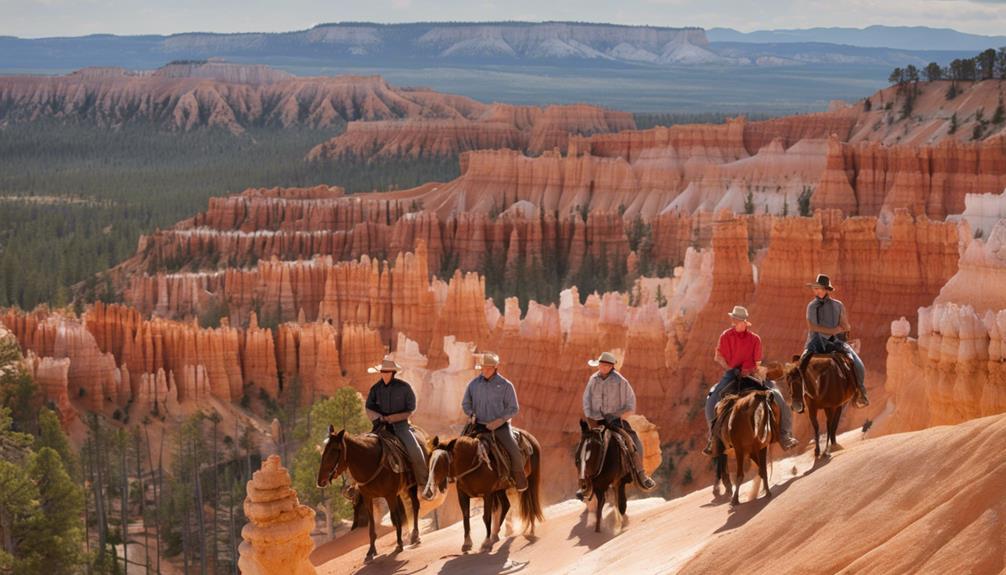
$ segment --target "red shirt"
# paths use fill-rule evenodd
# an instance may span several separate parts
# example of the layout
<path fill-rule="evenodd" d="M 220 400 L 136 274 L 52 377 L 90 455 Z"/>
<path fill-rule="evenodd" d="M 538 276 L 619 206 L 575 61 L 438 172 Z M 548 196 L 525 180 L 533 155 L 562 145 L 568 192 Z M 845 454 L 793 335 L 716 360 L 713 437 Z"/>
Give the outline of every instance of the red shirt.
<path fill-rule="evenodd" d="M 721 333 L 717 347 L 717 351 L 726 361 L 731 368 L 739 367 L 744 371 L 753 371 L 756 367 L 756 362 L 762 361 L 762 350 L 760 337 L 749 329 L 743 332 L 738 332 L 732 327 Z"/>

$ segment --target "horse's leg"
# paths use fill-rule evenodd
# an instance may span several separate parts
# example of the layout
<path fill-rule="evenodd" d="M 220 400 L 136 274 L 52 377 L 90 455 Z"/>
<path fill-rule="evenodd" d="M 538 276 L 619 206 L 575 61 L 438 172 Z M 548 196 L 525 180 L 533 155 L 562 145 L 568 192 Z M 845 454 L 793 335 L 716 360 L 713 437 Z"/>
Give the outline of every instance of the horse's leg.
<path fill-rule="evenodd" d="M 768 475 L 767 456 L 769 448 L 765 447 L 760 450 L 758 458 L 758 463 L 760 475 L 765 487 L 766 497 L 771 497 L 772 495 L 769 483 Z"/>
<path fill-rule="evenodd" d="M 594 487 L 595 499 L 596 499 L 595 522 L 595 532 L 599 533 L 601 530 L 601 521 L 607 488 L 600 488 Z"/>
<path fill-rule="evenodd" d="M 819 425 L 817 415 L 817 409 L 812 402 L 807 407 L 807 411 L 811 422 L 814 433 L 815 445 L 815 459 L 820 458 L 821 452 L 819 441 L 819 434 L 820 436 Z"/>
<path fill-rule="evenodd" d="M 461 552 L 466 553 L 472 549 L 473 545 L 471 537 L 470 514 L 470 497 L 462 492 L 460 489 L 457 489 L 458 498 L 463 520 L 464 536 L 464 541 Z"/>
<path fill-rule="evenodd" d="M 733 497 L 731 501 L 731 505 L 739 505 L 739 495 L 741 486 L 743 482 L 744 472 L 744 468 L 746 464 L 747 454 L 736 445 L 734 447 L 737 467 L 736 472 L 734 491 Z"/>
<path fill-rule="evenodd" d="M 712 492 L 714 496 L 714 500 L 719 498 L 720 494 L 721 482 L 723 482 L 723 468 L 721 462 L 721 455 L 717 455 L 714 459 L 715 474 L 715 478 Z"/>
<path fill-rule="evenodd" d="M 511 505 L 506 491 L 503 491 L 498 494 L 500 509 L 499 517 L 494 537 L 496 541 L 500 541 L 500 533 L 503 525 L 507 518 L 507 515 Z"/>
<path fill-rule="evenodd" d="M 369 529 L 370 545 L 364 561 L 368 562 L 372 561 L 376 555 L 376 540 L 377 536 L 376 529 L 376 521 L 373 508 L 373 499 L 367 496 L 364 496 L 363 503 L 367 514 Z"/>
<path fill-rule="evenodd" d="M 832 451 L 844 449 L 841 445 L 837 443 L 837 429 L 839 425 L 841 416 L 844 410 L 844 406 L 839 406 L 835 408 L 834 421 L 830 433 L 831 435 Z"/>
<path fill-rule="evenodd" d="M 724 496 L 729 497 L 732 495 L 733 487 L 730 477 L 728 465 L 728 456 L 724 453 L 717 456 L 717 472 L 721 479 L 724 489 Z"/>
<path fill-rule="evenodd" d="M 402 537 L 402 531 L 404 520 L 404 505 L 400 498 L 397 494 L 392 497 L 386 499 L 389 505 L 390 514 L 396 531 L 396 542 L 395 553 L 401 552 L 404 548 Z"/>
<path fill-rule="evenodd" d="M 409 493 L 411 501 L 413 516 L 413 523 L 410 541 L 410 545 L 417 545 L 421 542 L 419 528 L 419 515 L 420 503 L 418 493 L 418 486 L 414 486 L 410 488 Z"/>
<path fill-rule="evenodd" d="M 486 529 L 486 538 L 481 547 L 482 552 L 490 551 L 494 542 L 493 539 L 493 516 L 495 504 L 495 493 L 490 493 L 483 496 L 484 507 L 483 512 L 483 519 Z"/>

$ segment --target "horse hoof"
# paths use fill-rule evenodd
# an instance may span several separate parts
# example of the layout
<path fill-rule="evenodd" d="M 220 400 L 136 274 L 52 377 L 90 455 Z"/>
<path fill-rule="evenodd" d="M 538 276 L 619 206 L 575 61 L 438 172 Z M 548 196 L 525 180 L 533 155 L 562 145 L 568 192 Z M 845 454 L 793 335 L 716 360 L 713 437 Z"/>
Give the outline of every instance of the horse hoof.
<path fill-rule="evenodd" d="M 400 553 L 404 550 L 404 546 L 402 544 L 398 544 L 395 548 L 394 553 Z"/>
<path fill-rule="evenodd" d="M 481 545 L 480 550 L 482 552 L 488 552 L 492 550 L 493 544 L 492 542 L 487 540 Z"/>
<path fill-rule="evenodd" d="M 416 536 L 413 536 L 410 540 L 410 545 L 418 545 L 422 542 L 421 541 L 420 537 Z"/>
<path fill-rule="evenodd" d="M 840 451 L 844 449 L 844 448 L 841 444 L 834 443 L 832 446 L 831 451 Z"/>
<path fill-rule="evenodd" d="M 464 543 L 461 549 L 462 553 L 467 553 L 472 550 L 473 545 L 471 542 L 468 542 Z"/>
<path fill-rule="evenodd" d="M 365 563 L 369 563 L 373 561 L 376 555 L 376 553 L 368 553 L 365 558 L 364 561 Z"/>

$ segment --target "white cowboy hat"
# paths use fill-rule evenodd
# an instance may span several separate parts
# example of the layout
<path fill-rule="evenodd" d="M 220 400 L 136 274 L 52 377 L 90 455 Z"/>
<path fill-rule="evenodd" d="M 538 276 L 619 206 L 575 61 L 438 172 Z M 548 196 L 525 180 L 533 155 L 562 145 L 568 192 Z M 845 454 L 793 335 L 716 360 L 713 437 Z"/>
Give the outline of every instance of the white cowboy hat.
<path fill-rule="evenodd" d="M 368 368 L 366 372 L 373 374 L 385 372 L 396 372 L 402 370 L 401 366 L 390 357 L 385 357 L 380 364 Z"/>
<path fill-rule="evenodd" d="M 492 352 L 483 352 L 480 357 L 478 361 L 476 362 L 475 369 L 480 370 L 483 366 L 492 367 L 498 367 L 500 360 L 498 355 Z"/>
<path fill-rule="evenodd" d="M 612 365 L 617 365 L 617 359 L 613 353 L 609 352 L 604 352 L 596 359 L 588 360 L 587 364 L 591 367 L 598 367 L 602 363 L 608 363 Z"/>
<path fill-rule="evenodd" d="M 735 320 L 744 321 L 750 324 L 749 319 L 749 315 L 748 311 L 745 307 L 741 306 L 735 306 L 732 311 L 728 313 L 729 317 Z"/>

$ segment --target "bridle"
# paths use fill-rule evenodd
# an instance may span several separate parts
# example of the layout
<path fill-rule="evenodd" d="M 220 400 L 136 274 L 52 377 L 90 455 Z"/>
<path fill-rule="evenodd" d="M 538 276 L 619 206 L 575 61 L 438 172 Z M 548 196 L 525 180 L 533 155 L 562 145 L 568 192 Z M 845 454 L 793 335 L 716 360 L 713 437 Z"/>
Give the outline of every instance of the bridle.
<path fill-rule="evenodd" d="M 328 483 L 331 484 L 333 479 L 348 469 L 351 478 L 355 480 L 352 476 L 352 470 L 348 468 L 348 453 L 346 445 L 346 434 L 343 433 L 341 439 L 341 450 L 340 459 L 330 472 L 328 478 Z M 356 483 L 356 487 L 363 487 L 374 481 L 379 475 L 385 465 L 386 457 L 385 451 L 382 447 L 381 453 L 381 457 L 373 474 L 365 481 Z M 328 439 L 331 440 L 331 434 Z"/>

